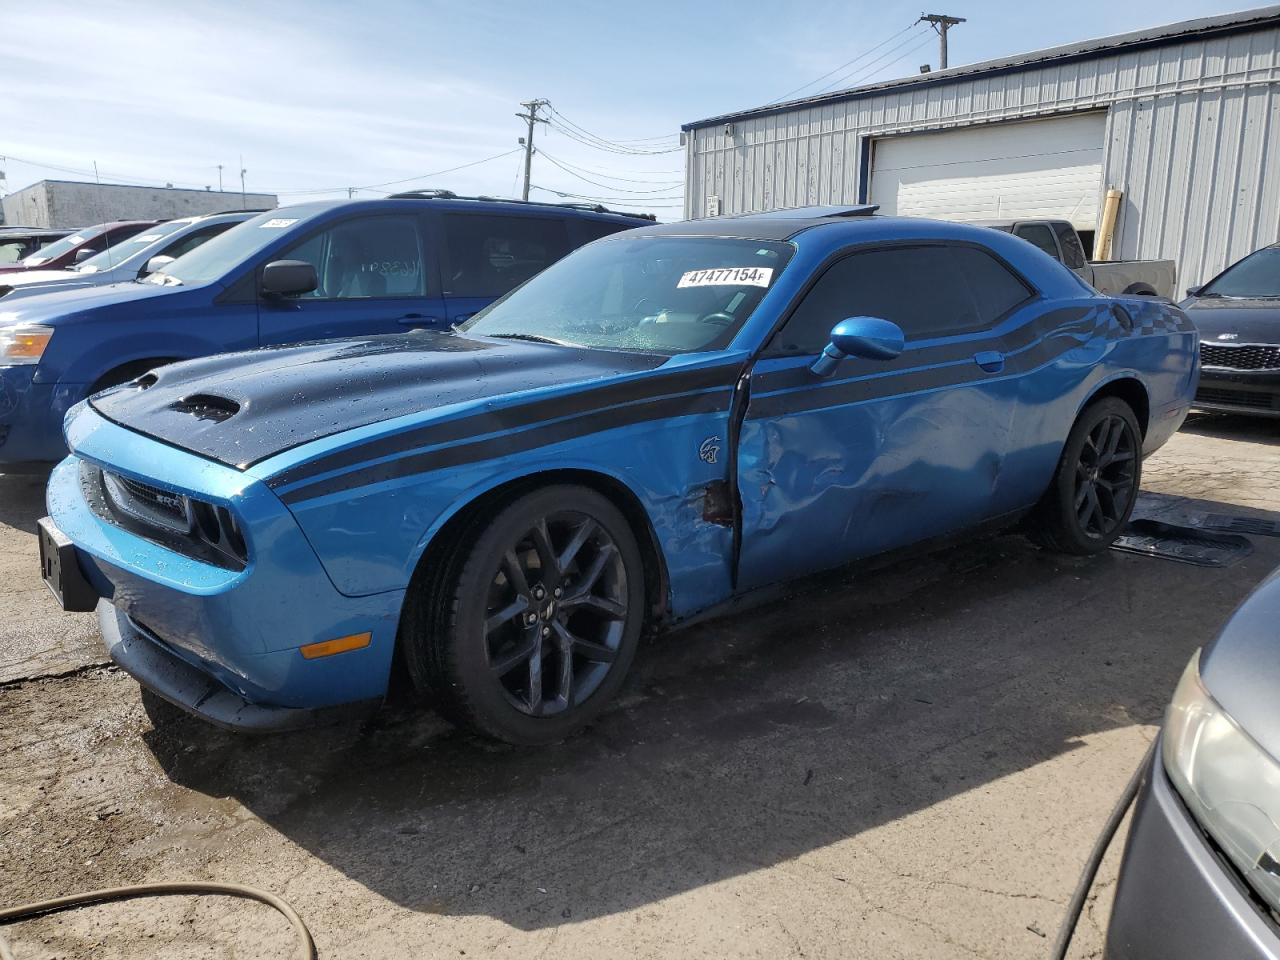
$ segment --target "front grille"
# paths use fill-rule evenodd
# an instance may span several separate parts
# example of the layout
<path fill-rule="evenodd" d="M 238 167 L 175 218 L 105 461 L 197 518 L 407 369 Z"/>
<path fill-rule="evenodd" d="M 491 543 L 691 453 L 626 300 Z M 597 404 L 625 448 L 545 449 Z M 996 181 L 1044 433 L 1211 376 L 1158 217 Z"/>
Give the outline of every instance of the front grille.
<path fill-rule="evenodd" d="M 1201 365 L 1240 370 L 1259 370 L 1280 369 L 1280 346 L 1272 345 L 1226 345 L 1201 343 Z"/>
<path fill-rule="evenodd" d="M 1195 400 L 1202 403 L 1242 407 L 1264 410 L 1280 409 L 1275 402 L 1277 398 L 1271 394 L 1225 389 L 1200 387 L 1195 396 Z"/>
<path fill-rule="evenodd" d="M 134 519 L 153 524 L 175 532 L 186 533 L 191 532 L 192 522 L 188 498 L 124 476 L 103 471 L 103 484 L 108 499 L 112 506 Z"/>

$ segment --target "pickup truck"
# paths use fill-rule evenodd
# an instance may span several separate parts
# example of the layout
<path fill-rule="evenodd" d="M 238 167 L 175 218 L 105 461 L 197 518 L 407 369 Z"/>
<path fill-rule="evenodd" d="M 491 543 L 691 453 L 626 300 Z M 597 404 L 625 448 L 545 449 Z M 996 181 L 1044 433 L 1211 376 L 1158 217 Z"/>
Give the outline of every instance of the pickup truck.
<path fill-rule="evenodd" d="M 983 220 L 976 223 L 1012 234 L 1029 242 L 1066 266 L 1101 293 L 1112 296 L 1123 295 L 1158 296 L 1173 299 L 1176 291 L 1176 264 L 1169 260 L 1110 261 L 1090 261 L 1086 259 L 1084 246 L 1074 226 L 1067 220 Z"/>

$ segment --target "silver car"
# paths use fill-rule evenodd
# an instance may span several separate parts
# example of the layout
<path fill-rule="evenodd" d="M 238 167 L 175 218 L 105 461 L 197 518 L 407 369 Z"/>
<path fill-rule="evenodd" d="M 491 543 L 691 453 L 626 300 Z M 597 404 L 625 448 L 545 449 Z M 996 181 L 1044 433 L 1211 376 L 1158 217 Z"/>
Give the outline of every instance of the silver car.
<path fill-rule="evenodd" d="M 0 276 L 0 297 L 6 304 L 18 298 L 71 287 L 96 286 L 139 279 L 156 269 L 158 265 L 172 261 L 233 226 L 262 211 L 237 211 L 218 214 L 177 219 L 151 227 L 66 269 L 28 271 Z"/>
<path fill-rule="evenodd" d="M 1280 575 L 1277 571 L 1234 614 L 1216 640 L 1192 658 L 1177 689 L 1136 807 L 1122 865 L 1107 938 L 1106 960 L 1277 960 L 1280 956 L 1280 751 L 1280 717 L 1276 697 L 1280 660 L 1276 626 L 1280 613 Z"/>

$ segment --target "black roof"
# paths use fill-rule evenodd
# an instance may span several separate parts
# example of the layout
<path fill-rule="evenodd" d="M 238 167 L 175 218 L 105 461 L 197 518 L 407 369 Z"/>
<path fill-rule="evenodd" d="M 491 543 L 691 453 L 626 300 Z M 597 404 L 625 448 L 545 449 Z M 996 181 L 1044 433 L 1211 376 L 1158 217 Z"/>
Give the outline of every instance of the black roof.
<path fill-rule="evenodd" d="M 684 221 L 641 228 L 637 231 L 628 232 L 627 236 L 707 236 L 767 240 L 786 240 L 810 228 L 850 219 L 872 217 L 879 205 L 862 204 L 842 206 L 817 206 L 793 208 Z"/>
<path fill-rule="evenodd" d="M 616 211 L 599 204 L 580 202 L 566 202 L 510 199 L 490 196 L 469 196 L 459 195 L 447 189 L 417 189 L 390 194 L 386 199 L 457 200 L 501 204 L 524 205 L 570 209 L 587 213 L 606 214 L 612 216 L 643 220 L 651 222 L 656 221 L 656 216 L 652 214 Z"/>

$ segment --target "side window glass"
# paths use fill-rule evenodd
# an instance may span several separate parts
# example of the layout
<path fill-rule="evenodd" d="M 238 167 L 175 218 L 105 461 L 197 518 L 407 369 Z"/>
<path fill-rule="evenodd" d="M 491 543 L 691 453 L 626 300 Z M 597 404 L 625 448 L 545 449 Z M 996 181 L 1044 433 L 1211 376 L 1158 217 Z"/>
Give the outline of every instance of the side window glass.
<path fill-rule="evenodd" d="M 569 252 L 567 229 L 563 220 L 555 218 L 450 214 L 443 218 L 448 247 L 448 263 L 444 284 L 445 294 L 457 297 L 498 297 L 527 280 Z"/>
<path fill-rule="evenodd" d="M 983 325 L 967 283 L 949 246 L 895 247 L 854 254 L 832 265 L 819 279 L 769 346 L 772 354 L 817 354 L 828 343 L 830 331 L 837 322 L 853 316 L 871 316 L 889 320 L 901 326 L 908 340 L 926 339 L 976 329 Z"/>
<path fill-rule="evenodd" d="M 584 243 L 591 242 L 630 228 L 622 224 L 606 221 L 589 220 L 584 218 L 580 223 Z"/>
<path fill-rule="evenodd" d="M 213 237 L 227 229 L 234 224 L 222 224 L 216 226 L 194 231 L 177 240 L 163 251 L 163 255 L 172 257 L 176 259 L 191 251 Z"/>
<path fill-rule="evenodd" d="M 990 326 L 1033 296 L 1035 292 L 1019 277 L 994 256 L 979 248 L 957 246 L 949 250 L 960 272 L 966 279 L 977 307 L 980 323 L 984 326 Z"/>
<path fill-rule="evenodd" d="M 1078 234 L 1071 224 L 1063 222 L 1057 222 L 1052 224 L 1060 245 L 1064 264 L 1071 269 L 1080 269 L 1085 265 L 1086 261 L 1085 253 Z"/>
<path fill-rule="evenodd" d="M 1056 260 L 1060 260 L 1061 258 L 1051 230 L 1045 224 L 1022 224 L 1017 226 L 1014 232 L 1016 236 L 1033 244 Z"/>
<path fill-rule="evenodd" d="M 361 299 L 391 297 L 421 297 L 426 295 L 425 272 L 420 239 L 415 219 L 404 215 L 364 218 L 340 223 L 306 240 L 280 255 L 278 259 L 302 260 L 315 266 L 319 283 L 317 289 L 302 297 L 309 299 Z"/>

